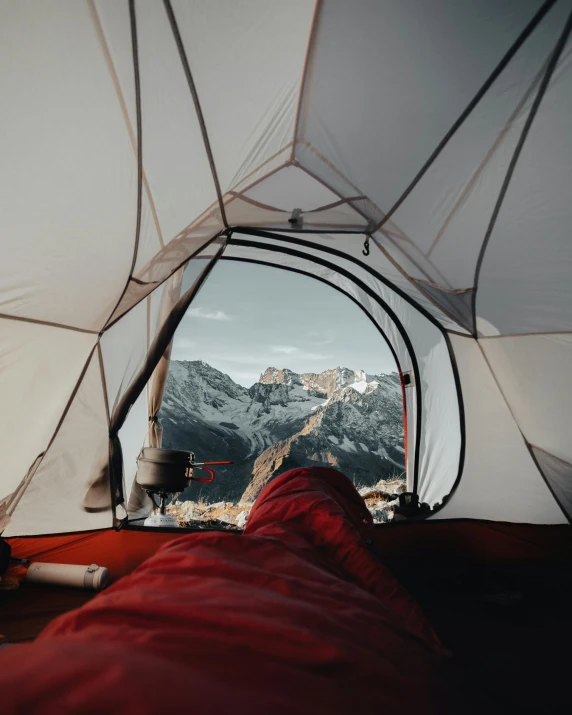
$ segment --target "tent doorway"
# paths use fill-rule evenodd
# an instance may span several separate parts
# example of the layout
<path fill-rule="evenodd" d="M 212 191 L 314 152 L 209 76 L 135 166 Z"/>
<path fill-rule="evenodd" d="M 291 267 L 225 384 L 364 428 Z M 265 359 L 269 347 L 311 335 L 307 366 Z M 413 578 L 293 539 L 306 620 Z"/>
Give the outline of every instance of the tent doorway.
<path fill-rule="evenodd" d="M 163 448 L 194 451 L 199 459 L 233 459 L 234 466 L 218 468 L 214 483 L 193 483 L 169 509 L 183 523 L 202 521 L 242 524 L 260 490 L 271 478 L 292 468 L 310 466 L 332 466 L 347 474 L 365 497 L 376 522 L 390 521 L 397 495 L 405 489 L 406 466 L 403 389 L 397 358 L 385 335 L 351 295 L 299 271 L 291 271 L 235 260 L 223 260 L 216 266 L 179 325 L 173 339 L 169 371 L 160 416 Z"/>

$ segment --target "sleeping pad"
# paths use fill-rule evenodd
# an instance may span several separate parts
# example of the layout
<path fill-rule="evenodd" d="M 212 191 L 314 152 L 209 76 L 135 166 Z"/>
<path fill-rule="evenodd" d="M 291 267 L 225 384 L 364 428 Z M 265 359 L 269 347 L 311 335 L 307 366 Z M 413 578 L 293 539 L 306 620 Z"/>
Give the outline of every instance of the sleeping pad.
<path fill-rule="evenodd" d="M 382 564 L 372 547 L 373 527 L 371 515 L 350 480 L 329 467 L 292 470 L 271 481 L 261 492 L 243 534 L 223 532 L 193 533 L 170 542 L 135 570 L 80 608 L 55 619 L 34 642 L 0 649 L 0 709 L 1 713 L 146 713 L 175 712 L 321 715 L 368 713 L 468 713 L 447 655 L 416 603 Z"/>

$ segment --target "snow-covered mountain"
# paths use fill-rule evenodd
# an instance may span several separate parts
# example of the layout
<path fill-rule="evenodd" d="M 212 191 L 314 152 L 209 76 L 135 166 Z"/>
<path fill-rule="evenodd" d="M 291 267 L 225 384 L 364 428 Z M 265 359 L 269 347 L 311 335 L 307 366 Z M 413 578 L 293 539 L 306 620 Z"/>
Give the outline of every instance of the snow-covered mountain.
<path fill-rule="evenodd" d="M 402 401 L 398 374 L 373 375 L 338 367 L 323 372 L 298 374 L 286 369 L 268 368 L 249 390 L 233 382 L 230 377 L 202 361 L 172 361 L 160 416 L 164 430 L 163 447 L 195 451 L 198 460 L 234 459 L 235 466 L 217 469 L 217 478 L 213 484 L 191 487 L 193 500 L 197 498 L 197 489 L 208 502 L 222 499 L 252 501 L 266 482 L 276 474 L 294 467 L 312 464 L 336 466 L 360 485 L 373 485 L 380 479 L 400 475 L 404 469 Z"/>

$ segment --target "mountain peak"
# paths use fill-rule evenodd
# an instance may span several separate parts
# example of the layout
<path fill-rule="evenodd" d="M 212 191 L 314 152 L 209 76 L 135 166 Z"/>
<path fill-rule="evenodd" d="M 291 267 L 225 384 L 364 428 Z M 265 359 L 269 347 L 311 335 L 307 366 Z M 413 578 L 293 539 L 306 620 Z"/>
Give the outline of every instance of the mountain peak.
<path fill-rule="evenodd" d="M 305 390 L 324 395 L 329 398 L 338 390 L 342 390 L 346 387 L 350 387 L 363 394 L 373 390 L 390 375 L 371 375 L 362 370 L 355 371 L 346 367 L 338 366 L 318 373 L 305 373 L 299 374 L 287 368 L 268 367 L 261 375 L 259 379 L 259 384 L 273 385 L 302 386 Z"/>
<path fill-rule="evenodd" d="M 202 360 L 186 361 L 171 360 L 169 368 L 169 379 L 180 386 L 187 386 L 184 390 L 190 390 L 188 398 L 193 403 L 200 400 L 205 391 L 218 391 L 234 398 L 247 395 L 247 389 L 237 384 L 226 374 Z"/>
<path fill-rule="evenodd" d="M 260 377 L 259 382 L 263 384 L 286 384 L 288 385 L 301 384 L 300 375 L 286 368 L 280 369 L 273 367 L 268 367 Z"/>
<path fill-rule="evenodd" d="M 171 360 L 161 412 L 164 433 L 163 444 L 164 448 L 196 450 L 199 458 L 229 459 L 235 462 L 232 467 L 218 469 L 216 483 L 204 489 L 212 499 L 238 499 L 243 492 L 251 500 L 272 476 L 291 467 L 311 464 L 335 466 L 359 484 L 374 484 L 382 477 L 404 471 L 402 395 L 397 374 L 375 376 L 341 367 L 317 373 L 299 374 L 291 370 L 268 367 L 250 390 L 238 385 L 227 375 L 202 360 L 180 361 Z"/>

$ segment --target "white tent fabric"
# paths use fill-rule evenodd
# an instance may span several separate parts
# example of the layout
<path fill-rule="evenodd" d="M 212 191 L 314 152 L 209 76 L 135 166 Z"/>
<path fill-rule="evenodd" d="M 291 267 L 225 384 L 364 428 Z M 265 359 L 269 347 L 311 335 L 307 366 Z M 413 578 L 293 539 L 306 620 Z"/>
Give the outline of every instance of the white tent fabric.
<path fill-rule="evenodd" d="M 527 445 L 496 382 L 479 346 L 471 339 L 451 336 L 463 389 L 463 396 L 466 425 L 466 450 L 463 474 L 458 486 L 450 500 L 439 514 L 448 518 L 459 518 L 469 515 L 475 518 L 503 521 L 542 523 L 559 523 L 563 521 L 563 514 L 545 482 L 540 477 L 538 469 L 528 450 Z"/>
<path fill-rule="evenodd" d="M 359 0 L 349 3 L 339 0 L 100 0 L 0 0 L 0 210 L 0 391 L 3 413 L 0 435 L 0 527 L 6 536 L 86 530 L 117 525 L 132 490 L 137 452 L 145 442 L 161 393 L 160 359 L 181 314 L 227 246 L 225 256 L 305 271 L 345 292 L 365 310 L 384 334 L 412 382 L 406 389 L 408 413 L 408 485 L 436 509 L 430 518 L 472 518 L 554 524 L 572 519 L 572 433 L 570 429 L 572 334 L 571 146 L 568 135 L 572 120 L 572 0 Z M 184 269 L 179 299 L 171 289 Z"/>

